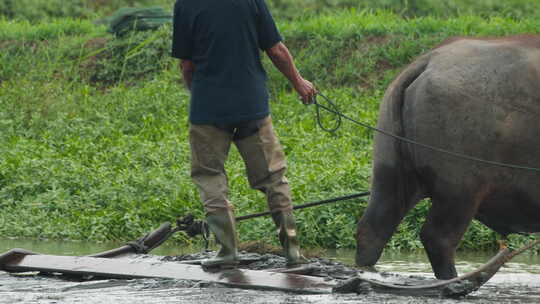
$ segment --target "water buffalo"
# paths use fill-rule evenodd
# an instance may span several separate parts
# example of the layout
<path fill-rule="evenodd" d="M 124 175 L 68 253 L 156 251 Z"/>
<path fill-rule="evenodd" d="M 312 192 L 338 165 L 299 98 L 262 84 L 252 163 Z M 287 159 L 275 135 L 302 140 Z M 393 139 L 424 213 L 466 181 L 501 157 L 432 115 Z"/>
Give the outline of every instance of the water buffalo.
<path fill-rule="evenodd" d="M 491 161 L 530 167 L 540 167 L 540 36 L 524 35 L 495 39 L 453 38 L 419 58 L 402 72 L 389 87 L 380 108 L 378 128 L 432 146 Z M 437 279 L 449 279 L 457 275 L 454 263 L 454 255 L 459 242 L 473 218 L 504 236 L 513 233 L 540 232 L 540 171 L 515 169 L 462 159 L 403 142 L 379 133 L 375 135 L 372 189 L 372 194 L 367 209 L 358 224 L 356 262 L 360 266 L 372 266 L 377 262 L 386 244 L 407 212 L 423 198 L 431 198 L 431 208 L 421 232 L 421 239 Z"/>

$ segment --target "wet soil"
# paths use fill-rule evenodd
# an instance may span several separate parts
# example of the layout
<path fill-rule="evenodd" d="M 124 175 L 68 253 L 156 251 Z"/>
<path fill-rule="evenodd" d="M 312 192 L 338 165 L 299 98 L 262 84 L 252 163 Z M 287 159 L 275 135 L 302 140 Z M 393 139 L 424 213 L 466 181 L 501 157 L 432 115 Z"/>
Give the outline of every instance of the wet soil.
<path fill-rule="evenodd" d="M 113 280 L 106 280 L 80 283 L 51 278 L 34 277 L 28 278 L 12 277 L 4 273 L 0 273 L 0 303 L 135 303 L 247 303 L 251 304 L 260 303 L 334 303 L 338 304 L 353 303 L 487 303 L 540 303 L 540 285 L 531 281 L 540 281 L 538 276 L 522 276 L 514 277 L 509 280 L 507 276 L 501 277 L 485 286 L 474 294 L 458 300 L 428 298 L 408 297 L 374 293 L 363 295 L 348 294 L 344 295 L 299 295 L 276 292 L 264 292 L 253 290 L 246 290 L 232 289 L 206 284 L 165 280 L 135 280 L 131 281 Z"/>
<path fill-rule="evenodd" d="M 327 259 L 319 258 L 309 258 L 309 264 L 298 268 L 298 273 L 302 274 L 341 280 L 347 279 L 357 274 L 359 270 L 345 265 L 343 263 Z M 273 254 L 262 254 L 243 252 L 241 254 L 239 269 L 260 270 L 277 270 L 286 271 L 287 267 L 285 258 L 281 256 Z M 169 256 L 161 258 L 162 261 L 173 261 L 177 262 L 204 259 L 212 257 L 215 253 L 211 252 L 202 252 L 204 253 L 187 254 L 174 257 Z M 295 269 L 288 269 L 294 273 Z"/>
<path fill-rule="evenodd" d="M 30 274 L 14 276 L 0 271 L 0 303 L 177 303 L 250 303 L 334 303 L 338 304 L 353 303 L 488 303 L 540 303 L 540 274 L 535 274 L 537 267 L 533 265 L 523 265 L 512 264 L 509 268 L 496 275 L 491 281 L 476 292 L 466 297 L 457 300 L 421 297 L 412 297 L 372 293 L 358 294 L 300 295 L 278 292 L 233 289 L 210 283 L 190 281 L 166 280 L 109 280 L 75 281 L 60 277 L 44 277 Z M 338 280 L 342 280 L 355 274 L 359 270 L 334 260 L 315 258 L 310 260 L 311 275 L 322 276 Z M 285 267 L 285 258 L 267 253 L 262 255 L 244 253 L 241 268 L 256 270 L 265 270 Z M 134 257 L 138 259 L 172 262 L 207 258 L 212 253 L 201 253 L 168 257 L 145 255 Z M 396 275 L 422 279 L 432 278 L 431 273 L 414 273 L 400 272 Z M 383 264 L 381 268 L 389 272 L 395 267 L 389 264 Z M 416 269 L 428 266 L 411 263 L 409 269 Z M 389 277 L 395 274 L 386 273 Z"/>

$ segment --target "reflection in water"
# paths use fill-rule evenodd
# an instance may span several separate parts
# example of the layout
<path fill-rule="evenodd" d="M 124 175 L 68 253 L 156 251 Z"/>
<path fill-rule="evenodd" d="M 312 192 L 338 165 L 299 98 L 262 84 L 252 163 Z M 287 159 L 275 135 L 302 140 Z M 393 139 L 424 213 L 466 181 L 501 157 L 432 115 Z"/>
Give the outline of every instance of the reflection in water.
<path fill-rule="evenodd" d="M 489 283 L 476 292 L 464 299 L 452 300 L 417 298 L 378 294 L 358 295 L 315 295 L 305 296 L 285 294 L 277 292 L 264 292 L 253 290 L 241 290 L 200 285 L 208 288 L 192 288 L 195 283 L 170 280 L 113 280 L 82 282 L 72 282 L 53 278 L 33 277 L 15 277 L 0 271 L 0 303 L 120 303 L 247 303 L 251 304 L 264 303 L 334 303 L 338 304 L 351 303 L 491 303 L 540 303 L 540 257 L 524 254 L 506 265 Z M 117 247 L 123 244 L 106 243 L 101 244 L 78 242 L 65 242 L 0 240 L 0 252 L 19 247 L 42 253 L 68 255 L 82 255 L 94 253 Z M 414 254 L 393 253 L 384 255 L 377 267 L 382 271 L 423 274 L 432 277 L 431 268 L 424 255 L 421 251 Z M 472 270 L 484 263 L 495 253 L 470 254 L 458 253 L 457 266 L 460 273 Z M 197 249 L 166 245 L 152 253 L 158 255 L 176 255 L 197 251 Z M 331 257 L 350 265 L 354 264 L 354 251 L 328 251 L 327 256 Z"/>
<path fill-rule="evenodd" d="M 378 263 L 377 268 L 380 271 L 406 272 L 421 273 L 431 273 L 432 270 L 426 255 L 422 250 L 417 252 L 385 252 Z M 500 272 L 503 273 L 523 273 L 540 274 L 540 255 L 525 253 L 516 257 L 510 262 L 504 265 Z M 476 269 L 485 263 L 498 252 L 458 252 L 456 259 L 456 267 L 459 273 L 465 273 Z M 328 251 L 327 255 L 349 265 L 354 265 L 354 250 L 339 250 L 335 251 Z"/>
<path fill-rule="evenodd" d="M 108 242 L 100 243 L 88 242 L 66 241 L 34 240 L 22 240 L 0 239 L 0 254 L 14 248 L 22 248 L 44 254 L 59 255 L 86 255 L 101 252 L 119 247 L 125 245 L 125 243 L 115 242 Z M 193 252 L 198 250 L 190 247 L 174 246 L 166 244 L 152 251 L 152 254 L 161 255 L 179 255 Z"/>

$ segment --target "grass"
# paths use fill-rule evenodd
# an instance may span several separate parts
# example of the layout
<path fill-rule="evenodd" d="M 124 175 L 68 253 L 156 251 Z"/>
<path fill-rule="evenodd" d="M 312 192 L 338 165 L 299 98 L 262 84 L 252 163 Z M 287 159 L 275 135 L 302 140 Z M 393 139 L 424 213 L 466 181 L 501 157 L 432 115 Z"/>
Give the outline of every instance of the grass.
<path fill-rule="evenodd" d="M 517 19 L 537 17 L 540 13 L 540 5 L 539 1 L 521 0 L 451 0 L 447 1 L 431 0 L 266 0 L 273 13 L 277 18 L 291 20 L 303 16 L 312 16 L 337 10 L 354 8 L 360 10 L 385 10 L 409 18 L 413 17 L 432 16 L 440 18 L 450 18 L 465 15 L 475 15 L 487 18 L 496 16 Z M 98 19 L 111 14 L 116 10 L 123 7 L 142 7 L 156 5 L 171 10 L 176 0 L 72 0 L 67 2 L 62 0 L 3 0 L 0 4 L 0 16 L 4 16 L 10 19 L 29 20 L 33 22 L 57 18 L 70 17 L 92 19 Z"/>
<path fill-rule="evenodd" d="M 296 18 L 300 15 L 311 15 L 335 11 L 336 9 L 351 8 L 370 11 L 383 10 L 389 11 L 401 16 L 409 18 L 431 16 L 439 18 L 452 18 L 464 15 L 474 15 L 486 18 L 497 16 L 507 18 L 512 18 L 516 19 L 537 17 L 540 12 L 540 3 L 535 1 L 523 0 L 508 0 L 504 1 L 492 0 L 451 0 L 447 1 L 431 0 L 299 0 L 295 1 L 287 0 L 267 0 L 270 6 L 279 18 L 290 19 Z"/>
<path fill-rule="evenodd" d="M 0 167 L 0 236 L 88 240 L 128 240 L 137 237 L 163 222 L 191 212 L 202 219 L 203 213 L 197 192 L 189 177 L 190 160 L 187 139 L 187 111 L 189 95 L 183 88 L 177 63 L 167 55 L 170 45 L 170 24 L 156 31 L 132 34 L 122 38 L 115 38 L 107 33 L 105 28 L 85 19 L 64 18 L 31 22 L 11 19 L 0 20 Z M 526 18 L 466 16 L 448 18 L 424 17 L 404 19 L 392 12 L 345 9 L 292 19 L 281 17 L 277 22 L 305 77 L 314 81 L 322 91 L 337 101 L 343 112 L 372 125 L 376 123 L 378 106 L 386 87 L 396 74 L 414 58 L 450 36 L 461 35 L 498 36 L 521 33 L 539 33 L 540 23 L 537 18 Z M 265 60 L 270 79 L 273 119 L 288 158 L 290 179 L 296 204 L 367 190 L 371 173 L 372 133 L 346 122 L 336 134 L 321 133 L 315 122 L 314 107 L 303 107 L 282 76 Z M 297 213 L 302 244 L 311 247 L 353 248 L 356 222 L 367 204 L 363 200 L 314 208 Z M 238 216 L 266 210 L 264 196 L 249 189 L 240 155 L 233 148 L 227 165 L 232 197 Z M 409 214 L 387 247 L 395 249 L 421 249 L 418 234 L 430 202 L 423 202 Z M 274 229 L 270 219 L 258 219 L 240 223 L 239 228 L 242 241 L 258 240 L 276 244 Z M 461 249 L 486 249 L 495 247 L 496 235 L 475 221 L 462 242 Z M 192 242 L 186 237 L 178 234 L 177 241 Z M 525 238 L 514 238 L 513 244 L 520 244 Z"/>
<path fill-rule="evenodd" d="M 60 0 L 3 0 L 0 4 L 0 15 L 9 19 L 26 20 L 34 22 L 38 22 L 46 20 L 69 17 L 74 18 L 97 19 L 102 18 L 106 15 L 112 14 L 116 10 L 123 7 L 140 7 L 158 5 L 167 8 L 171 8 L 176 0 L 72 0 L 68 1 Z"/>

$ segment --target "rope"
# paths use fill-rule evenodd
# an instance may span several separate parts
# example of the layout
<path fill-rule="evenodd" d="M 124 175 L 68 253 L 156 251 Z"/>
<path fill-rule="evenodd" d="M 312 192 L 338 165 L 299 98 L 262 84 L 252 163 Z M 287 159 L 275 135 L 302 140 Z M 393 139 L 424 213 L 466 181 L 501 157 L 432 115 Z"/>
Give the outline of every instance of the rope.
<path fill-rule="evenodd" d="M 357 198 L 368 196 L 372 193 L 368 191 L 365 192 L 338 197 L 314 202 L 308 203 L 301 205 L 293 206 L 293 210 L 298 210 L 312 207 L 327 204 L 336 202 L 340 202 Z M 254 218 L 271 215 L 273 212 L 267 211 L 268 212 L 263 212 L 244 216 L 236 217 L 235 221 L 241 221 Z"/>
<path fill-rule="evenodd" d="M 171 231 L 171 235 L 178 231 L 183 231 L 190 237 L 194 237 L 198 235 L 202 235 L 205 245 L 205 249 L 208 250 L 208 243 L 210 236 L 210 231 L 208 225 L 205 221 L 198 221 L 191 213 L 182 218 L 177 220 L 177 227 Z M 366 191 L 367 192 L 358 193 L 334 198 L 293 206 L 293 210 L 298 210 L 312 207 L 331 203 L 344 201 L 362 197 L 369 196 L 372 192 Z M 254 214 L 237 217 L 234 219 L 238 222 L 250 219 L 271 215 L 271 211 L 263 212 Z M 165 238 L 169 238 L 170 235 Z"/>
<path fill-rule="evenodd" d="M 339 115 L 335 117 L 337 117 L 337 121 L 336 125 L 332 128 L 327 128 L 323 125 L 320 112 L 321 107 L 317 106 L 316 109 L 316 117 L 317 123 L 322 130 L 330 133 L 334 133 L 341 127 L 342 123 L 342 117 Z M 328 99 L 324 96 L 320 94 L 329 104 L 333 109 L 333 112 L 337 113 L 340 112 L 338 106 L 337 108 L 337 104 Z M 316 102 L 318 100 L 314 99 L 316 105 L 320 105 Z"/>
<path fill-rule="evenodd" d="M 391 133 L 377 128 L 351 118 L 340 112 L 335 102 L 321 93 L 316 93 L 323 98 L 330 106 L 330 108 L 319 103 L 314 98 L 314 103 L 317 109 L 317 121 L 320 127 L 322 123 L 320 119 L 319 109 L 321 108 L 336 115 L 339 119 L 340 123 L 336 125 L 341 126 L 341 117 L 363 127 L 407 143 L 425 148 L 430 150 L 449 155 L 459 158 L 477 162 L 496 166 L 509 168 L 529 171 L 540 172 L 540 168 L 517 165 L 487 160 L 479 158 L 456 152 L 454 152 L 422 143 L 400 136 Z M 331 128 L 331 133 L 335 132 L 338 128 Z M 321 127 L 325 132 L 329 129 Z"/>

